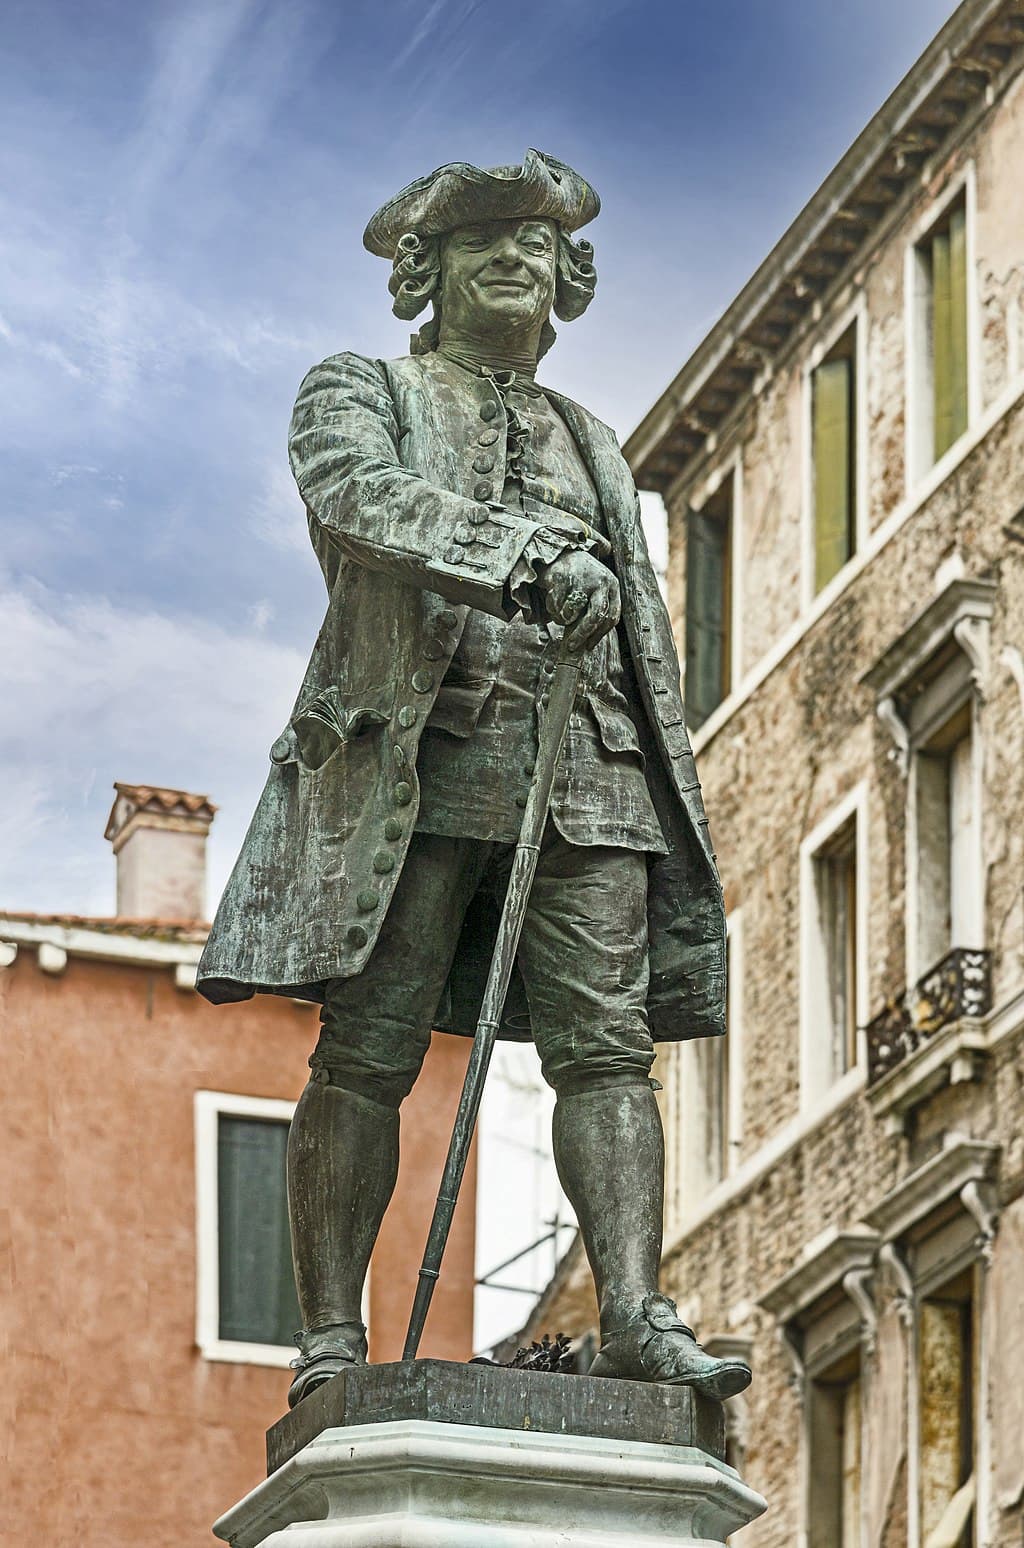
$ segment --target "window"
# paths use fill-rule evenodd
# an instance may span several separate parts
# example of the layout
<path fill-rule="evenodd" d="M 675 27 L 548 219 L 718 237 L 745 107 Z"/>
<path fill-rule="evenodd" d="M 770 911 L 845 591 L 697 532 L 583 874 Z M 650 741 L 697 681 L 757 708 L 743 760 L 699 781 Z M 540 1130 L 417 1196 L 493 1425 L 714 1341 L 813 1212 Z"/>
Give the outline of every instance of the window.
<path fill-rule="evenodd" d="M 837 1078 L 856 1062 L 857 869 L 856 862 L 856 820 L 851 818 L 815 857 L 815 886 L 822 950 L 820 967 L 825 981 L 826 1038 L 829 1046 L 829 1063 L 833 1079 Z"/>
<path fill-rule="evenodd" d="M 680 1219 L 712 1189 L 735 1171 L 739 1161 L 742 1139 L 742 914 L 737 908 L 729 916 L 727 923 L 727 975 L 726 1036 L 702 1038 L 680 1044 L 669 1076 L 666 1124 L 669 1142 L 666 1175 L 670 1225 Z"/>
<path fill-rule="evenodd" d="M 301 1325 L 293 1274 L 287 1209 L 286 1150 L 292 1103 L 209 1092 L 198 1092 L 195 1105 L 198 1249 L 197 1276 L 197 1342 L 207 1358 L 284 1365 L 294 1355 L 293 1335 Z"/>
<path fill-rule="evenodd" d="M 907 1500 L 913 1527 L 911 1538 L 925 1548 L 974 1548 L 978 1524 L 988 1517 L 987 1470 L 976 1462 L 991 1446 L 986 1405 L 978 1396 L 990 1390 L 994 1374 L 987 1352 L 990 1340 L 981 1327 L 987 1300 L 981 1292 L 998 1227 L 999 1146 L 946 1133 L 944 1146 L 898 1182 L 864 1216 L 881 1237 L 880 1257 L 894 1277 L 906 1335 L 907 1415 Z"/>
<path fill-rule="evenodd" d="M 218 1114 L 218 1223 L 219 1337 L 224 1340 L 287 1345 L 301 1322 L 294 1283 L 287 1205 L 285 1158 L 289 1125 L 280 1121 L 222 1113 Z"/>
<path fill-rule="evenodd" d="M 935 1548 L 970 1548 L 974 1541 L 976 1345 L 973 1268 L 920 1302 L 918 1329 L 919 1343 L 918 1366 L 920 1418 L 920 1506 L 922 1540 Z"/>
<path fill-rule="evenodd" d="M 866 897 L 861 895 L 863 868 L 862 846 L 865 841 L 864 787 L 859 787 L 802 845 L 801 1081 L 803 1106 L 810 1105 L 859 1062 L 859 1034 Z"/>
<path fill-rule="evenodd" d="M 981 724 L 975 710 L 988 667 L 990 627 L 997 587 L 993 580 L 960 576 L 949 581 L 861 679 L 875 691 L 877 716 L 894 741 L 901 771 L 908 776 L 906 818 L 907 985 L 913 988 L 952 951 L 981 952 L 985 939 L 985 895 L 981 827 Z"/>
<path fill-rule="evenodd" d="M 872 1287 L 878 1238 L 873 1230 L 860 1224 L 844 1232 L 830 1226 L 796 1255 L 796 1264 L 760 1298 L 760 1305 L 775 1318 L 802 1402 L 799 1516 L 795 1538 L 810 1548 L 859 1548 L 866 1539 L 863 1528 L 863 1435 L 862 1371 L 876 1348 L 878 1319 Z"/>
<path fill-rule="evenodd" d="M 854 1352 L 832 1369 L 810 1381 L 808 1390 L 809 1482 L 809 1548 L 859 1548 L 861 1540 L 861 1385 L 859 1352 Z"/>
<path fill-rule="evenodd" d="M 954 444 L 967 428 L 969 413 L 968 386 L 968 316 L 967 209 L 966 190 L 961 190 L 926 236 L 912 249 L 913 317 L 914 332 L 912 368 L 917 400 L 914 415 L 916 442 L 913 472 L 920 476 Z"/>
<path fill-rule="evenodd" d="M 699 511 L 690 510 L 687 519 L 685 650 L 685 693 L 687 721 L 694 730 L 702 724 L 730 691 L 732 670 L 731 649 L 733 521 L 733 477 L 728 477 Z"/>
<path fill-rule="evenodd" d="M 921 970 L 929 970 L 953 948 L 978 946 L 977 856 L 979 839 L 974 800 L 972 707 L 968 702 L 916 751 L 914 772 L 917 860 L 917 961 Z"/>
<path fill-rule="evenodd" d="M 811 375 L 812 496 L 814 545 L 814 589 L 817 594 L 847 562 L 856 550 L 857 472 L 857 379 L 856 364 L 857 324 L 847 329 Z"/>

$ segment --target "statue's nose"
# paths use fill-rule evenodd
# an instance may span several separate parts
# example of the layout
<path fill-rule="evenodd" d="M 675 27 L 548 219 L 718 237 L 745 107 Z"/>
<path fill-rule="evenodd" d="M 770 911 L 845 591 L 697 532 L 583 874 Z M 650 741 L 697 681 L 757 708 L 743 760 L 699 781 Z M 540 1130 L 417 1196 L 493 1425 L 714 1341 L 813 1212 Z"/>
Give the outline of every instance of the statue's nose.
<path fill-rule="evenodd" d="M 511 237 L 505 237 L 493 251 L 491 260 L 494 264 L 504 267 L 514 267 L 522 264 L 522 256 L 516 243 Z"/>

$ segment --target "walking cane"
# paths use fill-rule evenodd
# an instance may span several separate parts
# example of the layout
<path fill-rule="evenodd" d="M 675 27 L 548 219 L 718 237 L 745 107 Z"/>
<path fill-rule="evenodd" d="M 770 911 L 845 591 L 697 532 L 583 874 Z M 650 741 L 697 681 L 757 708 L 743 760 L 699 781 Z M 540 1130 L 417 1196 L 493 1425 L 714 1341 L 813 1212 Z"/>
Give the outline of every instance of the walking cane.
<path fill-rule="evenodd" d="M 501 1018 L 536 868 L 550 801 L 552 787 L 578 685 L 582 652 L 572 652 L 564 635 L 551 682 L 547 713 L 540 737 L 534 775 L 527 800 L 466 1075 L 421 1266 L 402 1359 L 415 1359 L 439 1273 L 472 1141 L 488 1069 Z M 586 598 L 577 594 L 568 599 L 566 610 L 585 607 Z"/>

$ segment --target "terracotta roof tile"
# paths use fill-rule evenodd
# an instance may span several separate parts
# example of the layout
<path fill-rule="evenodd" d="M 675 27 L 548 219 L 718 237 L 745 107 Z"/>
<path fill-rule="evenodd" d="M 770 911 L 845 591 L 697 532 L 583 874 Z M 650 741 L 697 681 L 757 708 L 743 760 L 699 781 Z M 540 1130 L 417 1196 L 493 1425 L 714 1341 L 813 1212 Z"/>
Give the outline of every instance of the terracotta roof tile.
<path fill-rule="evenodd" d="M 0 910 L 0 925 L 5 921 L 33 924 L 53 925 L 61 928 L 94 930 L 102 933 L 122 935 L 148 939 L 161 938 L 197 944 L 204 943 L 209 931 L 209 923 L 204 921 L 160 919 L 132 919 L 115 916 L 87 916 L 65 913 L 46 913 L 31 911 Z"/>

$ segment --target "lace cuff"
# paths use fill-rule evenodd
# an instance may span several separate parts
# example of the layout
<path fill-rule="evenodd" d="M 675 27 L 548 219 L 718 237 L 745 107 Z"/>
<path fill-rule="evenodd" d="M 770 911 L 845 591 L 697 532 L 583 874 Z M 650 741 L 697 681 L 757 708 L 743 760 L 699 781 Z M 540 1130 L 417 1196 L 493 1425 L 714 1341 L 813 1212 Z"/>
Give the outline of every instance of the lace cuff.
<path fill-rule="evenodd" d="M 552 529 L 546 528 L 537 530 L 527 542 L 509 577 L 507 588 L 513 606 L 519 609 L 526 623 L 541 623 L 545 616 L 543 602 L 538 586 L 538 565 L 541 570 L 565 553 L 575 550 L 593 551 L 594 543 L 580 534 L 578 539 Z"/>

